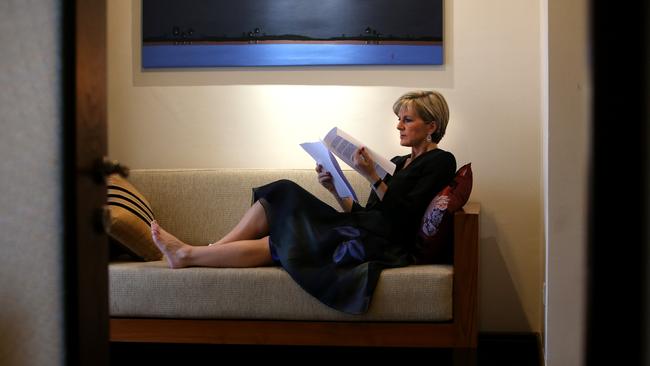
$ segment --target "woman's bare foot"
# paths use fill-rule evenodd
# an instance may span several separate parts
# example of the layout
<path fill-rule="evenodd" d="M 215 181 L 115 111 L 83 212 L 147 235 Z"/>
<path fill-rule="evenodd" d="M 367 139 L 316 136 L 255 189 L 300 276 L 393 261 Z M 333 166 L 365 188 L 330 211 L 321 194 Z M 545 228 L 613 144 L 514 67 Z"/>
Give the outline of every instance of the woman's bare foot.
<path fill-rule="evenodd" d="M 191 250 L 191 246 L 181 241 L 177 238 L 160 227 L 158 223 L 154 220 L 151 224 L 151 230 L 152 238 L 154 242 L 164 255 L 167 260 L 170 267 L 173 268 L 181 268 L 189 266 L 188 258 Z"/>

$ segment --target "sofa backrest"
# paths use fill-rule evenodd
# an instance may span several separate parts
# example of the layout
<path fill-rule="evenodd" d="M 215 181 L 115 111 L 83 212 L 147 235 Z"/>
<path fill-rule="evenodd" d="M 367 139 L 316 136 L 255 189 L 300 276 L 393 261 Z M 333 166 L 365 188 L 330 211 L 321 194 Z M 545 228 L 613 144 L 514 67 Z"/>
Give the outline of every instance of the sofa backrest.
<path fill-rule="evenodd" d="M 194 245 L 206 245 L 217 240 L 227 233 L 239 220 L 252 203 L 252 189 L 279 179 L 288 179 L 297 183 L 320 199 L 340 211 L 340 207 L 331 195 L 319 184 L 316 172 L 312 169 L 276 169 L 272 170 L 258 169 L 188 169 L 166 170 L 143 169 L 130 171 L 129 181 L 150 201 L 156 218 L 164 228 L 182 240 Z M 348 170 L 344 172 L 355 190 L 362 205 L 366 203 L 370 190 L 370 184 L 355 171 Z"/>

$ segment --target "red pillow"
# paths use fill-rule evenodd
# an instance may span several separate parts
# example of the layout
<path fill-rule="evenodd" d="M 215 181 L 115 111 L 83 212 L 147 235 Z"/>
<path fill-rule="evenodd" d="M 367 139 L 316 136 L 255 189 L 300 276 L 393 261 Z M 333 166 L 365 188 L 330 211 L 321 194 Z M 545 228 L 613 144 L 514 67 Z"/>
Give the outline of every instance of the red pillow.
<path fill-rule="evenodd" d="M 425 211 L 419 232 L 417 250 L 415 254 L 416 264 L 435 263 L 451 263 L 453 256 L 452 244 L 453 242 L 453 213 L 463 207 L 467 202 L 470 196 L 473 182 L 471 166 L 470 162 L 459 169 L 451 183 L 435 196 Z"/>

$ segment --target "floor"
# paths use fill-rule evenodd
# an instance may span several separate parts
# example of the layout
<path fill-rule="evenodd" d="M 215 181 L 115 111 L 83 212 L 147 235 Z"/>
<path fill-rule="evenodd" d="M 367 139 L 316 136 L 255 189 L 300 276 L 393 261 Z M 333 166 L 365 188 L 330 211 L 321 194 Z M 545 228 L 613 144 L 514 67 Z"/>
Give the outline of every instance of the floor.
<path fill-rule="evenodd" d="M 111 343 L 110 365 L 143 365 L 147 364 L 164 365 L 183 365 L 196 362 L 204 364 L 219 363 L 223 360 L 236 360 L 236 362 L 244 362 L 261 360 L 266 362 L 281 360 L 283 364 L 292 363 L 308 364 L 313 363 L 346 363 L 350 360 L 359 360 L 381 364 L 391 361 L 419 363 L 424 359 L 427 365 L 452 365 L 452 351 L 445 349 L 414 349 L 322 347 L 291 347 L 243 346 L 193 345 L 137 344 Z M 539 360 L 538 343 L 536 335 L 489 334 L 480 336 L 477 354 L 478 365 L 521 366 L 541 366 Z"/>

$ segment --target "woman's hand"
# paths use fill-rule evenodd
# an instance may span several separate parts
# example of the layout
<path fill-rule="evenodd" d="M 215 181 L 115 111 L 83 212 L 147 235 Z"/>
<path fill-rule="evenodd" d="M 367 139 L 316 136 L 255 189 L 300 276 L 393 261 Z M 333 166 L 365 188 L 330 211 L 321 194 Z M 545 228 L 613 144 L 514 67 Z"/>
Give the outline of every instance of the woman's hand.
<path fill-rule="evenodd" d="M 353 160 L 354 168 L 369 181 L 372 182 L 378 181 L 379 177 L 375 169 L 375 163 L 370 156 L 364 147 L 360 147 L 354 152 L 353 156 Z"/>
<path fill-rule="evenodd" d="M 332 176 L 328 171 L 324 169 L 322 165 L 318 164 L 317 163 L 316 170 L 317 174 L 318 172 L 318 177 L 319 183 L 329 191 L 329 192 L 334 193 L 336 192 L 335 189 Z"/>
<path fill-rule="evenodd" d="M 318 176 L 319 183 L 329 191 L 333 195 L 340 205 L 344 212 L 350 212 L 353 206 L 353 202 L 352 198 L 348 197 L 341 198 L 336 190 L 334 185 L 333 180 L 331 173 L 326 170 L 319 164 L 317 164 L 316 169 Z"/>

